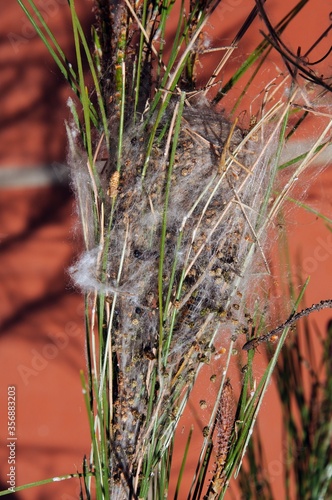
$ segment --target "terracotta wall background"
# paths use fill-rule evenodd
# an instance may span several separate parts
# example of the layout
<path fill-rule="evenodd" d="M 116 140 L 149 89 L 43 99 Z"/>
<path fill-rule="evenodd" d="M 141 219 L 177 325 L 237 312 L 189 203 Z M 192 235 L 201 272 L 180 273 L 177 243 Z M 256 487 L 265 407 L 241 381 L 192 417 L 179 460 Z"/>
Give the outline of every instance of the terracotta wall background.
<path fill-rule="evenodd" d="M 66 101 L 70 93 L 64 80 L 43 44 L 30 26 L 17 2 L 11 1 L 2 10 L 0 49 L 1 70 L 0 87 L 1 110 L 0 127 L 0 177 L 1 187 L 0 236 L 1 281 L 0 302 L 1 329 L 0 436 L 0 489 L 6 489 L 9 472 L 6 417 L 7 387 L 15 384 L 17 395 L 17 443 L 16 484 L 20 485 L 81 470 L 83 456 L 90 453 L 89 432 L 78 370 L 85 368 L 85 351 L 82 297 L 71 287 L 67 270 L 80 248 L 74 204 L 65 169 L 66 147 L 64 120 L 69 116 Z M 66 0 L 39 2 L 48 17 L 51 28 L 70 59 L 74 56 L 70 16 Z M 76 480 L 55 483 L 14 494 L 15 499 L 77 499 L 80 493 Z M 92 1 L 77 1 L 77 7 L 87 32 L 92 18 Z"/>
<path fill-rule="evenodd" d="M 33 31 L 17 3 L 11 0 L 2 10 L 0 49 L 1 76 L 0 81 L 0 266 L 1 279 L 0 300 L 0 409 L 0 489 L 7 489 L 8 458 L 7 437 L 7 386 L 16 386 L 17 406 L 17 441 L 16 484 L 20 485 L 81 470 L 82 458 L 90 453 L 90 439 L 78 371 L 85 368 L 85 357 L 82 298 L 71 286 L 67 269 L 81 248 L 72 194 L 69 187 L 65 165 L 66 147 L 64 120 L 69 116 L 66 101 L 70 93 L 62 77 L 41 41 Z M 330 234 L 322 221 L 312 214 L 296 209 L 291 212 L 287 221 L 292 254 L 297 260 L 293 270 L 312 275 L 307 295 L 307 305 L 331 297 L 332 247 Z M 278 406 L 275 390 L 272 386 L 264 403 L 260 418 L 261 430 L 267 441 L 267 468 L 274 485 L 276 498 L 282 498 L 280 410 Z M 329 23 L 330 6 L 328 0 L 311 0 L 283 40 L 297 50 L 297 46 L 308 47 Z M 229 42 L 234 35 L 240 19 L 244 19 L 253 5 L 253 1 L 227 0 L 218 14 L 218 24 L 211 33 L 221 44 Z M 51 28 L 70 59 L 74 55 L 70 19 L 66 0 L 50 0 L 41 4 L 48 17 Z M 11 497 L 23 500 L 54 499 L 69 500 L 78 498 L 78 482 L 71 480 L 51 484 L 16 494 Z M 328 217 L 332 217 L 332 174 L 329 166 L 311 185 L 307 201 Z M 193 421 L 199 437 L 205 416 L 193 402 L 207 389 L 203 381 L 196 389 L 192 406 L 179 428 L 179 447 Z M 277 21 L 295 2 L 266 2 L 271 21 Z M 92 19 L 92 0 L 76 0 L 79 14 L 87 30 Z M 332 314 L 326 309 L 311 319 L 323 332 Z M 245 46 L 248 54 L 257 42 L 248 36 Z M 214 65 L 211 56 L 206 56 L 204 62 L 207 73 Z M 331 44 L 331 35 L 322 45 L 321 56 Z M 207 376 L 216 368 L 206 367 Z M 271 68 L 267 65 L 266 74 L 268 80 Z M 264 28 L 257 20 L 257 27 Z M 224 362 L 220 359 L 220 371 Z M 213 398 L 213 389 L 209 393 Z"/>

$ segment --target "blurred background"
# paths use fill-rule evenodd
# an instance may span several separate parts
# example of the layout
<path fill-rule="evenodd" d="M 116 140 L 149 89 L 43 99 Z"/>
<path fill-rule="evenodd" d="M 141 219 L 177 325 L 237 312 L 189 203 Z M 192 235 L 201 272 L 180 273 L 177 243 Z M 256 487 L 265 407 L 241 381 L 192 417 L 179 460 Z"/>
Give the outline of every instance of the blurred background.
<path fill-rule="evenodd" d="M 16 486 L 82 470 L 83 456 L 90 453 L 90 439 L 79 374 L 85 367 L 84 311 L 82 297 L 71 285 L 68 268 L 80 251 L 81 243 L 79 227 L 66 164 L 66 149 L 65 120 L 70 119 L 66 102 L 71 93 L 54 62 L 15 1 L 10 1 L 2 11 L 0 54 L 1 67 L 0 88 L 0 271 L 1 275 L 0 316 L 1 325 L 0 344 L 0 489 L 7 489 L 8 460 L 6 411 L 8 386 L 16 386 L 17 432 Z M 332 249 L 331 238 L 324 222 L 315 215 L 295 207 L 287 217 L 287 229 L 295 275 L 312 276 L 306 297 L 307 306 L 331 297 Z M 259 417 L 260 429 L 268 445 L 265 451 L 268 474 L 272 481 L 275 498 L 282 498 L 281 481 L 283 439 L 280 428 L 281 414 L 275 390 L 271 387 Z M 283 39 L 295 52 L 299 46 L 306 50 L 330 23 L 328 0 L 313 0 L 308 3 Z M 210 33 L 214 45 L 229 44 L 253 5 L 253 1 L 228 0 L 222 4 Z M 40 4 L 46 20 L 70 61 L 74 59 L 71 23 L 67 0 L 49 0 Z M 312 183 L 310 177 L 302 182 L 310 187 L 306 202 L 328 217 L 332 217 L 332 171 L 330 165 Z M 77 499 L 79 495 L 79 482 L 69 479 L 12 495 L 18 499 Z M 185 439 L 193 422 L 200 434 L 204 424 L 204 412 L 197 410 L 201 390 L 205 390 L 202 378 L 191 406 L 180 427 Z M 76 0 L 76 6 L 80 19 L 88 34 L 92 19 L 93 0 Z M 272 22 L 278 22 L 294 3 L 281 0 L 265 5 Z M 250 52 L 260 40 L 259 30 L 265 27 L 258 19 L 244 40 L 241 50 Z M 326 309 L 309 320 L 323 332 L 332 313 Z M 219 56 L 214 53 L 205 57 L 202 78 L 214 68 Z M 271 69 L 278 65 L 284 70 L 282 60 L 275 54 L 266 67 L 267 82 L 271 76 Z M 331 45 L 331 33 L 317 52 L 317 59 L 325 54 Z M 234 65 L 245 56 L 240 50 Z M 331 68 L 331 54 L 324 64 Z"/>
<path fill-rule="evenodd" d="M 66 146 L 65 121 L 70 117 L 66 102 L 70 94 L 67 85 L 47 50 L 34 31 L 17 2 L 8 2 L 3 10 L 0 51 L 1 69 L 0 98 L 1 102 L 0 135 L 0 223 L 1 295 L 0 299 L 1 333 L 1 371 L 0 472 L 1 489 L 5 489 L 8 471 L 6 441 L 7 435 L 6 414 L 7 386 L 17 385 L 17 486 L 81 470 L 83 455 L 90 455 L 89 433 L 79 374 L 80 370 L 85 368 L 85 348 L 82 297 L 72 287 L 67 270 L 81 249 L 80 234 L 66 164 Z M 70 13 L 66 0 L 38 2 L 52 30 L 69 59 L 74 58 Z M 75 480 L 56 483 L 15 494 L 18 499 L 77 499 L 79 495 L 79 483 Z M 92 20 L 92 1 L 80 1 L 76 4 L 87 33 Z"/>

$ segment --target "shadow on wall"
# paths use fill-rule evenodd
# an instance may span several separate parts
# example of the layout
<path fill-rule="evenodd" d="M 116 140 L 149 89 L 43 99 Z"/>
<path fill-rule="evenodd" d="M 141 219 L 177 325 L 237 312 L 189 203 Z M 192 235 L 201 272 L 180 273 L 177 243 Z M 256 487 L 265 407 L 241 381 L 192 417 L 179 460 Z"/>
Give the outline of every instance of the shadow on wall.
<path fill-rule="evenodd" d="M 2 31 L 0 35 L 1 72 L 0 95 L 1 112 L 0 123 L 0 163 L 32 164 L 47 163 L 65 160 L 66 146 L 64 116 L 70 116 L 66 106 L 66 97 L 72 94 L 63 76 L 43 43 L 27 19 L 18 2 L 12 1 L 3 13 L 4 21 Z M 54 35 L 70 62 L 75 61 L 75 55 L 69 6 L 67 0 L 49 0 L 37 4 Z M 93 17 L 91 2 L 79 2 L 78 11 L 83 27 L 88 35 Z"/>

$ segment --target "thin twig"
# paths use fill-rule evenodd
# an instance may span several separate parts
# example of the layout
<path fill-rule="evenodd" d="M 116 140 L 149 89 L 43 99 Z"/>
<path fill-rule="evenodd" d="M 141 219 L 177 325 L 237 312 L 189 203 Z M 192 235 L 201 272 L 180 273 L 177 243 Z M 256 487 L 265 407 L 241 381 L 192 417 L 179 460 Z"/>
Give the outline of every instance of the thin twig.
<path fill-rule="evenodd" d="M 281 325 L 277 327 L 268 333 L 259 337 L 253 338 L 244 344 L 242 348 L 243 350 L 248 351 L 257 347 L 262 343 L 271 339 L 275 335 L 281 332 L 286 328 L 290 326 L 297 321 L 303 317 L 307 316 L 313 312 L 321 310 L 327 308 L 332 308 L 332 298 L 327 300 L 322 300 L 321 302 L 314 304 L 310 307 L 304 309 L 298 313 L 292 315 Z"/>

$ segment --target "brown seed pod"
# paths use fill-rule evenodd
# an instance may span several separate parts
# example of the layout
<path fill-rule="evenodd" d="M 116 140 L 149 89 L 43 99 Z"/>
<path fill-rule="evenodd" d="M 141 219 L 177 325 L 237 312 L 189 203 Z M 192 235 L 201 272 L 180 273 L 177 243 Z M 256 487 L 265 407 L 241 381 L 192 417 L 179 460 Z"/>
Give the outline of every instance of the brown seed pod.
<path fill-rule="evenodd" d="M 115 198 L 117 196 L 118 192 L 119 183 L 120 177 L 120 173 L 119 171 L 115 171 L 112 175 L 109 182 L 109 187 L 107 191 L 107 195 L 111 198 Z"/>
<path fill-rule="evenodd" d="M 224 471 L 226 461 L 229 448 L 231 435 L 234 424 L 235 412 L 232 386 L 229 379 L 226 379 L 218 407 L 218 411 L 216 419 L 216 429 L 217 433 L 216 440 L 216 452 L 215 469 L 208 491 L 206 498 L 211 499 L 219 498 L 221 491 L 225 484 L 226 478 Z"/>

